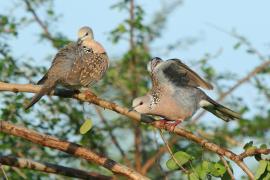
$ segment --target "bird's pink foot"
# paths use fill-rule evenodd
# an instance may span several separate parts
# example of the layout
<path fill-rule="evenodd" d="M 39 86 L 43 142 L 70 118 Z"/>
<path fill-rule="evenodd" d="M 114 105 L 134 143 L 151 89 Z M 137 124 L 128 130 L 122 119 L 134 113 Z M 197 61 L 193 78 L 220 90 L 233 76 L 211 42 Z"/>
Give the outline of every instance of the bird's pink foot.
<path fill-rule="evenodd" d="M 96 96 L 93 92 L 89 90 L 85 90 L 84 93 L 86 97 L 91 97 Z"/>
<path fill-rule="evenodd" d="M 163 119 L 159 121 L 161 122 L 160 123 L 171 131 L 174 131 L 175 127 L 183 121 L 181 120 L 175 120 L 175 121 Z"/>

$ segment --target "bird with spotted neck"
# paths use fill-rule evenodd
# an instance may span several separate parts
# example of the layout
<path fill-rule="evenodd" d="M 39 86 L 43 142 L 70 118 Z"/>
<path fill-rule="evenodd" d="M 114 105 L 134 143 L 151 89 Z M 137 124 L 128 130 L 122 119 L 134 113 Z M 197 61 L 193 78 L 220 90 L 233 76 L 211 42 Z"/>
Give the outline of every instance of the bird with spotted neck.
<path fill-rule="evenodd" d="M 204 80 L 196 73 L 178 59 L 170 59 L 165 61 L 157 57 L 151 60 L 148 65 L 148 71 L 150 71 L 152 82 L 152 89 L 144 96 L 134 99 L 132 103 L 132 108 L 138 112 L 151 115 L 156 115 L 165 118 L 163 123 L 169 123 L 173 129 L 182 121 L 190 117 L 201 107 L 227 122 L 230 120 L 239 119 L 241 118 L 239 114 L 223 106 L 216 102 L 204 93 L 199 87 L 210 90 L 214 87 Z"/>
<path fill-rule="evenodd" d="M 67 45 L 58 51 L 53 60 L 51 66 L 47 72 L 43 77 L 37 84 L 42 86 L 41 90 L 34 96 L 30 102 L 24 109 L 27 109 L 34 105 L 38 101 L 45 95 L 50 93 L 57 85 L 61 85 L 73 90 L 77 90 L 81 88 L 87 88 L 91 86 L 100 80 L 104 75 L 108 67 L 109 63 L 109 59 L 105 50 L 99 42 L 95 41 L 92 29 L 86 26 L 79 29 L 78 34 L 78 38 L 77 42 L 72 42 Z"/>

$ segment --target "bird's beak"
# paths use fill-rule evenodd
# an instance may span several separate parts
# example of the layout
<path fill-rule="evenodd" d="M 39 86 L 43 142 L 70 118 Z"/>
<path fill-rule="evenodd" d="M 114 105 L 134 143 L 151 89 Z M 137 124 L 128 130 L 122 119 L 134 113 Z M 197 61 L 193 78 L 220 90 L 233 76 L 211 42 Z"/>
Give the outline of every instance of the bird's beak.
<path fill-rule="evenodd" d="M 128 109 L 130 110 L 128 112 L 134 111 L 135 108 L 141 105 L 139 104 L 134 106 Z"/>
<path fill-rule="evenodd" d="M 83 36 L 83 37 L 78 38 L 77 42 L 78 44 L 82 44 L 82 43 L 86 37 L 87 36 Z"/>
<path fill-rule="evenodd" d="M 82 38 L 78 38 L 77 43 L 78 44 L 80 45 L 82 42 Z"/>

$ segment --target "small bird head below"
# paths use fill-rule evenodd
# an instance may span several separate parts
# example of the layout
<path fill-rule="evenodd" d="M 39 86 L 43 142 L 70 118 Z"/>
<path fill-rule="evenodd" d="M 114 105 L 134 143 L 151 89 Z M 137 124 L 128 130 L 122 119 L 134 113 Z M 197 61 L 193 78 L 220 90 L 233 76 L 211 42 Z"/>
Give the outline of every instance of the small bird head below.
<path fill-rule="evenodd" d="M 129 110 L 134 110 L 140 113 L 149 113 L 150 104 L 151 100 L 149 96 L 147 95 L 145 96 L 139 97 L 134 99 L 132 103 L 132 108 Z"/>
<path fill-rule="evenodd" d="M 152 72 L 157 66 L 159 64 L 163 61 L 162 59 L 158 57 L 155 57 L 151 59 L 151 60 L 147 65 L 147 70 L 150 72 Z"/>
<path fill-rule="evenodd" d="M 85 40 L 88 39 L 89 39 L 93 40 L 94 38 L 93 32 L 91 28 L 87 26 L 85 26 L 81 28 L 80 29 L 78 32 L 78 41 L 76 42 L 80 43 Z"/>

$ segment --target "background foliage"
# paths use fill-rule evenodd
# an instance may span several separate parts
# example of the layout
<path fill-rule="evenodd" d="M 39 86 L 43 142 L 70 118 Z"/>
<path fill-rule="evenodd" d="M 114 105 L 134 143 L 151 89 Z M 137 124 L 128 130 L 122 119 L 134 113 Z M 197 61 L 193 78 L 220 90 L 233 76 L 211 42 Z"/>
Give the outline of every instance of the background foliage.
<path fill-rule="evenodd" d="M 0 115 L 2 120 L 24 125 L 38 131 L 51 134 L 61 138 L 76 142 L 97 152 L 107 155 L 118 162 L 126 164 L 154 179 L 187 177 L 191 179 L 218 177 L 227 179 L 228 175 L 219 157 L 203 150 L 200 146 L 186 140 L 175 137 L 171 134 L 165 134 L 168 141 L 173 142 L 172 148 L 174 152 L 178 152 L 179 158 L 189 173 L 178 171 L 174 164 L 166 166 L 166 161 L 170 159 L 169 155 L 165 152 L 161 151 L 163 144 L 155 130 L 143 124 L 137 124 L 124 117 L 91 105 L 84 105 L 74 100 L 66 99 L 61 99 L 54 97 L 44 98 L 29 111 L 24 111 L 23 106 L 30 96 L 24 93 L 0 93 Z M 162 9 L 154 11 L 151 21 L 145 22 L 146 13 L 142 5 L 132 0 L 119 0 L 111 7 L 111 11 L 125 13 L 124 19 L 106 35 L 113 44 L 125 43 L 128 47 L 126 51 L 111 57 L 110 68 L 104 79 L 93 88 L 96 94 L 107 99 L 118 103 L 129 108 L 133 98 L 145 94 L 151 86 L 149 75 L 146 69 L 146 64 L 158 49 L 152 47 L 153 42 L 163 36 L 166 23 L 172 12 L 182 5 L 182 1 L 173 1 L 164 3 Z M 249 84 L 248 88 L 253 88 L 258 100 L 255 104 L 247 104 L 241 95 L 233 94 L 234 88 L 230 93 L 230 88 L 237 84 L 242 85 L 239 81 L 242 77 L 238 77 L 235 72 L 218 72 L 211 62 L 219 56 L 220 52 L 205 52 L 204 56 L 187 63 L 215 86 L 216 97 L 222 97 L 227 91 L 230 97 L 223 103 L 242 113 L 244 119 L 228 124 L 218 121 L 209 121 L 210 116 L 196 115 L 194 119 L 183 123 L 184 127 L 220 145 L 240 152 L 245 143 L 253 140 L 244 148 L 250 148 L 264 144 L 269 145 L 270 109 L 265 103 L 269 103 L 270 96 L 269 81 L 269 68 L 252 75 L 245 83 Z M 15 48 L 10 45 L 9 41 L 15 41 L 28 26 L 37 25 L 36 35 L 39 43 L 46 43 L 56 49 L 60 48 L 69 42 L 69 38 L 58 31 L 58 27 L 61 22 L 61 17 L 55 8 L 53 0 L 25 0 L 16 1 L 11 11 L 20 11 L 21 16 L 0 13 L 0 81 L 21 83 L 36 82 L 49 67 L 36 62 L 32 57 L 19 57 L 14 55 Z M 17 156 L 59 164 L 65 164 L 71 167 L 77 167 L 109 174 L 105 169 L 56 151 L 38 146 L 23 140 L 0 133 L 0 155 L 7 155 L 12 154 Z M 269 54 L 264 55 L 245 37 L 235 31 L 224 32 L 235 39 L 235 44 L 230 45 L 235 49 L 235 53 L 247 53 L 253 56 L 254 60 L 262 63 L 269 60 Z M 34 179 L 47 178 L 63 179 L 63 177 L 24 170 L 5 167 L 7 175 L 13 179 L 25 177 Z M 254 173 L 259 166 L 256 177 L 269 176 L 269 169 L 267 165 L 266 157 L 257 157 L 258 162 L 250 158 Z M 187 38 L 161 47 L 169 52 L 178 48 L 186 49 L 182 46 L 192 46 L 198 39 Z M 86 119 L 92 119 L 94 128 L 82 136 L 79 132 L 80 127 Z M 147 170 L 145 166 L 153 156 L 156 160 Z M 214 122 L 220 122 L 217 126 L 210 125 Z M 49 62 L 53 54 L 47 54 Z M 235 174 L 242 174 L 236 168 Z M 106 50 L 111 54 L 110 49 Z M 219 29 L 220 33 L 224 31 Z"/>

